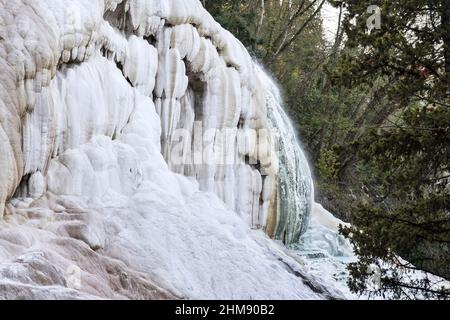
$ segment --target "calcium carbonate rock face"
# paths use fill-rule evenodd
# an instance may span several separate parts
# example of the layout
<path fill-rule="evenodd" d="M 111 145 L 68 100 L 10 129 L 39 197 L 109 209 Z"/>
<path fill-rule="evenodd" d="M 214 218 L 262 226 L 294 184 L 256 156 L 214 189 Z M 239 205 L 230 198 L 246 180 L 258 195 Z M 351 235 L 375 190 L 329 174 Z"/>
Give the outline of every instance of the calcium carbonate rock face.
<path fill-rule="evenodd" d="M 291 189 L 288 195 L 279 176 L 279 159 L 273 134 L 277 126 L 287 126 L 271 115 L 279 110 L 266 110 L 271 94 L 269 87 L 273 85 L 252 60 L 240 42 L 216 23 L 197 1 L 68 1 L 63 5 L 55 0 L 44 4 L 15 0 L 4 4 L 3 19 L 2 63 L 5 71 L 2 75 L 1 160 L 2 167 L 0 197 L 1 210 L 20 185 L 21 195 L 39 196 L 48 190 L 48 183 L 53 181 L 55 162 L 68 161 L 65 151 L 80 147 L 98 134 L 115 140 L 123 137 L 122 132 L 139 103 L 156 110 L 161 120 L 161 150 L 170 168 L 179 173 L 194 177 L 200 184 L 201 190 L 215 192 L 230 208 L 243 216 L 252 227 L 265 227 L 269 235 L 284 239 L 288 243 L 295 242 L 304 227 L 310 204 L 311 184 L 307 167 L 300 173 L 306 181 L 302 190 Z M 297 200 L 299 195 L 305 199 L 300 207 L 281 208 L 289 198 Z M 59 181 L 56 190 L 51 184 L 52 192 L 61 193 L 58 188 L 64 188 L 64 182 Z M 285 153 L 280 156 L 299 158 L 296 153 Z M 119 71 L 128 83 L 122 82 Z M 133 88 L 143 97 L 136 97 Z M 277 227 L 268 226 L 268 220 Z M 295 184 L 297 176 L 290 183 Z"/>
<path fill-rule="evenodd" d="M 245 250 L 252 248 L 261 259 L 270 254 L 261 247 L 261 242 L 242 229 L 244 225 L 265 230 L 268 235 L 289 243 L 296 242 L 306 227 L 312 199 L 312 183 L 308 167 L 288 120 L 281 108 L 275 85 L 253 61 L 241 43 L 214 21 L 197 0 L 48 0 L 9 0 L 0 3 L 0 187 L 0 215 L 6 213 L 5 222 L 31 229 L 46 216 L 50 220 L 38 233 L 40 238 L 67 236 L 83 241 L 93 250 L 103 250 L 110 258 L 128 259 L 127 265 L 146 265 L 137 271 L 150 275 L 172 291 L 157 290 L 162 298 L 171 295 L 185 296 L 209 266 L 206 262 L 198 275 L 175 274 L 190 261 L 182 255 L 161 269 L 172 274 L 156 271 L 159 253 L 163 264 L 168 259 L 161 251 L 167 244 L 154 241 L 152 245 L 145 243 L 127 253 L 127 241 L 139 241 L 158 234 L 159 213 L 164 212 L 178 224 L 208 222 L 208 216 L 231 233 L 211 225 L 222 251 L 234 250 L 242 240 Z M 245 255 L 241 262 L 255 274 L 267 272 L 266 265 L 259 266 Z M 272 288 L 270 282 L 252 279 L 247 285 L 260 288 L 256 295 L 262 298 L 264 290 Z M 96 296 L 115 297 L 108 289 L 99 289 L 94 280 L 87 292 Z M 181 250 L 188 250 L 189 230 L 180 230 L 183 234 L 176 237 Z M 65 266 L 76 258 L 72 256 L 64 259 L 45 257 L 45 263 Z M 122 297 L 133 297 L 139 295 L 119 280 Z M 8 247 L 1 252 L 5 257 L 30 247 L 25 243 L 20 243 L 21 250 Z M 196 297 L 211 297 L 215 283 L 205 293 L 198 287 L 192 295 Z M 293 291 L 278 292 L 280 296 L 294 297 L 302 293 L 293 285 L 288 285 Z M 130 276 L 142 287 L 150 286 L 148 280 L 136 275 Z M 289 284 L 293 275 L 283 270 L 278 277 Z M 218 297 L 231 297 L 232 288 L 223 287 Z M 60 203 L 75 203 L 78 211 L 73 214 L 69 206 Z M 161 235 L 179 227 L 168 224 Z M 208 231 L 197 230 L 194 238 L 205 232 L 205 236 L 214 236 Z M 44 214 L 38 202 L 46 198 Z M 62 255 L 60 245 L 52 244 L 55 251 Z M 209 204 L 219 202 L 213 194 L 224 202 L 225 206 Z M 178 278 L 178 286 L 167 281 L 171 278 Z M 105 278 L 112 277 L 104 263 Z M 221 284 L 231 281 L 226 273 Z M 115 250 L 111 249 L 111 241 L 119 244 Z M 209 250 L 198 247 L 200 255 Z M 247 296 L 241 290 L 235 297 Z M 58 284 L 54 276 L 48 283 Z M 200 203 L 192 205 L 193 198 Z"/>

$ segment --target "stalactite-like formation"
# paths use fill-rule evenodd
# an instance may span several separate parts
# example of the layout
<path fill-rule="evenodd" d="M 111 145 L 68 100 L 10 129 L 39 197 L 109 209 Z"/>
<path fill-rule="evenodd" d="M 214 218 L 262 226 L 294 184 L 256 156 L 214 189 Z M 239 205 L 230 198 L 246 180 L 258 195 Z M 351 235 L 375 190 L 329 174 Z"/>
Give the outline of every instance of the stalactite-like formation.
<path fill-rule="evenodd" d="M 242 215 L 253 228 L 265 228 L 270 235 L 290 243 L 295 242 L 306 224 L 311 202 L 311 182 L 309 170 L 300 150 L 296 150 L 292 129 L 279 114 L 280 106 L 268 108 L 268 103 L 273 105 L 272 83 L 252 60 L 242 44 L 215 22 L 198 1 L 154 1 L 146 0 L 72 1 L 64 5 L 55 0 L 44 3 L 14 0 L 4 4 L 3 17 L 2 65 L 5 71 L 2 75 L 1 160 L 0 209 L 1 213 L 6 201 L 19 191 L 19 195 L 38 197 L 48 190 L 57 193 L 75 188 L 55 179 L 69 150 L 77 149 L 97 135 L 123 139 L 136 109 L 155 108 L 161 120 L 161 151 L 172 171 L 196 178 L 202 191 L 215 192 L 230 208 Z M 273 132 L 277 129 L 290 136 L 291 141 L 282 140 L 280 150 L 275 144 Z M 89 77 L 95 78 L 95 88 L 84 85 Z M 119 70 L 128 83 L 116 79 Z M 280 157 L 284 165 L 292 161 L 291 167 L 279 167 Z M 303 186 L 292 188 L 300 180 Z M 275 223 L 278 227 L 268 226 L 268 221 Z M 81 176 L 77 182 L 85 187 Z"/>

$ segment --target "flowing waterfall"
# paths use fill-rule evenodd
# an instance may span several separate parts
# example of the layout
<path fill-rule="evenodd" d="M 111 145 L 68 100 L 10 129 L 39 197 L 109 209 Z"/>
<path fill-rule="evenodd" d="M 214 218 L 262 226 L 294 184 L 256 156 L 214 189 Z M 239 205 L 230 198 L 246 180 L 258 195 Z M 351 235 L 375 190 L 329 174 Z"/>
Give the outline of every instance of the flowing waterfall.
<path fill-rule="evenodd" d="M 307 229 L 309 223 L 314 196 L 313 191 L 313 180 L 308 162 L 298 140 L 291 122 L 288 116 L 282 107 L 282 99 L 278 89 L 274 83 L 269 80 L 273 89 L 267 99 L 267 107 L 269 123 L 273 130 L 277 131 L 275 144 L 280 162 L 278 177 L 278 209 L 280 218 L 275 229 L 275 238 L 281 240 L 287 244 L 296 244 L 301 236 Z"/>

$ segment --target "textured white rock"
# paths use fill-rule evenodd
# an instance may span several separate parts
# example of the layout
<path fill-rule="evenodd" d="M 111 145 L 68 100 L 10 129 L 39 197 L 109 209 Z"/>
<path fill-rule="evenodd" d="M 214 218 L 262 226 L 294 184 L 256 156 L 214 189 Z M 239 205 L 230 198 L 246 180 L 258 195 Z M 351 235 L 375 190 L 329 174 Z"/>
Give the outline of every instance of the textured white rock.
<path fill-rule="evenodd" d="M 155 79 L 158 63 L 158 54 L 156 48 L 151 45 L 146 41 L 133 35 L 128 39 L 128 53 L 125 61 L 124 70 L 124 74 L 131 82 L 135 88 L 137 88 L 140 93 L 147 96 L 151 96 L 155 85 Z"/>

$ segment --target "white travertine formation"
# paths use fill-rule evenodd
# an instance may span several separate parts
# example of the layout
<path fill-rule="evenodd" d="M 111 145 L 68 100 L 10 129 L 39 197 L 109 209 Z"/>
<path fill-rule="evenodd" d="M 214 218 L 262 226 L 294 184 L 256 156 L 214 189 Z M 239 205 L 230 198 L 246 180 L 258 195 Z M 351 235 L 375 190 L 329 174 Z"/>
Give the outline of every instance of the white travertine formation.
<path fill-rule="evenodd" d="M 5 235 L 3 227 L 29 233 L 18 246 L 5 246 L 0 252 L 0 272 L 12 276 L 2 262 L 6 258 L 28 253 L 28 241 L 40 243 L 38 251 L 52 249 L 53 255 L 30 255 L 47 269 L 62 267 L 80 258 L 75 254 L 59 259 L 54 255 L 64 255 L 63 248 L 49 240 L 67 236 L 81 240 L 98 253 L 103 272 L 114 264 L 115 270 L 127 271 L 139 288 L 154 288 L 151 295 L 145 295 L 120 282 L 119 288 L 109 272 L 101 273 L 103 281 L 110 281 L 114 286 L 103 288 L 91 267 L 84 276 L 92 280 L 82 292 L 99 297 L 117 298 L 158 297 L 283 298 L 316 297 L 292 271 L 296 263 L 260 233 L 252 234 L 249 227 L 265 230 L 268 235 L 289 243 L 295 243 L 306 227 L 312 199 L 312 183 L 308 167 L 291 127 L 281 109 L 274 84 L 251 58 L 243 45 L 213 19 L 198 0 L 9 0 L 0 2 L 0 168 L 0 215 L 7 214 L 0 227 L 0 242 L 11 242 L 11 234 Z M 228 271 L 214 279 L 208 278 L 208 270 L 222 268 L 211 261 L 220 261 Z M 233 270 L 237 265 L 249 272 L 248 279 L 237 279 Z M 51 221 L 34 234 L 31 230 L 42 217 Z M 194 238 L 204 236 L 212 243 L 193 244 Z M 34 297 L 51 296 L 52 291 L 33 291 Z M 283 285 L 263 277 L 275 270 L 275 276 Z M 56 275 L 47 282 L 51 285 L 64 285 Z M 107 259 L 124 260 L 127 267 L 116 265 Z M 178 257 L 163 251 L 174 245 Z M 280 126 L 282 137 L 275 138 L 271 133 Z M 73 291 L 58 292 L 63 296 L 77 297 Z M 198 270 L 184 269 L 188 264 L 198 264 Z M 28 279 L 27 285 L 43 285 Z M 247 286 L 238 291 L 236 285 Z M 227 205 L 222 206 L 216 195 Z M 222 252 L 226 257 L 214 256 Z"/>

